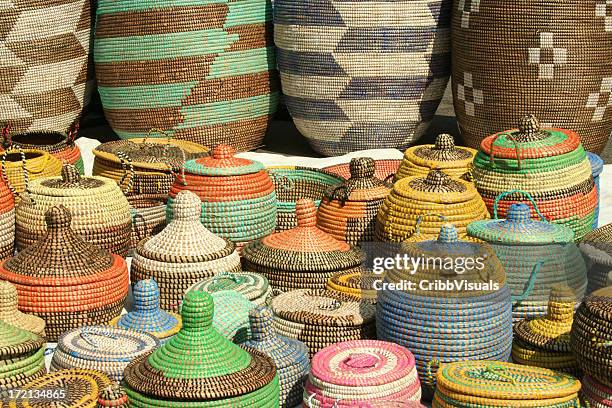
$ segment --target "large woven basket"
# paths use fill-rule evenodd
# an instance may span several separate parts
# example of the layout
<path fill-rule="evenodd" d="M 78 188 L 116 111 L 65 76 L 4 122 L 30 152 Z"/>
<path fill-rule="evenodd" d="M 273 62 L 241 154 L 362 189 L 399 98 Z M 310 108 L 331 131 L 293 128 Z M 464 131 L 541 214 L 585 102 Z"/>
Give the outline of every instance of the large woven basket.
<path fill-rule="evenodd" d="M 18 294 L 15 286 L 8 282 L 0 280 L 0 320 L 8 324 L 12 325 L 21 329 L 29 331 L 42 337 L 45 337 L 45 321 L 39 317 L 24 313 L 18 310 Z"/>
<path fill-rule="evenodd" d="M 525 0 L 502 2 L 495 0 L 482 0 L 475 2 L 458 2 L 453 9 L 452 26 L 452 86 L 455 110 L 463 138 L 470 147 L 477 148 L 484 136 L 512 127 L 518 116 L 534 113 L 544 122 L 577 131 L 588 150 L 599 153 L 604 149 L 612 128 L 612 110 L 609 105 L 612 73 L 612 31 L 609 3 L 599 0 L 553 0 L 542 3 Z M 580 29 L 569 29 L 580 22 Z"/>
<path fill-rule="evenodd" d="M 261 145 L 270 117 L 275 113 L 280 95 L 272 34 L 272 8 L 269 0 L 207 1 L 193 0 L 163 3 L 143 3 L 133 0 L 98 0 L 94 59 L 98 86 L 106 117 L 114 131 L 122 138 L 143 137 L 151 127 L 162 127 L 175 137 L 208 145 L 223 143 L 230 144 L 239 150 L 250 150 Z"/>
<path fill-rule="evenodd" d="M 64 205 L 73 214 L 71 227 L 78 234 L 91 243 L 118 255 L 126 256 L 131 246 L 132 232 L 132 220 L 129 203 L 117 185 L 111 180 L 101 177 L 81 177 L 76 167 L 67 164 L 63 166 L 60 177 L 47 177 L 31 181 L 28 191 L 28 200 L 24 200 L 16 209 L 16 247 L 21 250 L 32 244 L 41 238 L 46 233 L 45 214 L 51 207 L 58 205 Z"/>
<path fill-rule="evenodd" d="M 183 321 L 183 327 L 176 336 L 150 354 L 133 361 L 125 370 L 124 386 L 129 398 L 131 408 L 143 408 L 160 407 L 173 408 L 196 407 L 207 408 L 238 407 L 279 408 L 279 378 L 273 361 L 262 352 L 249 348 L 243 349 L 221 336 L 213 326 L 214 305 L 211 296 L 205 292 L 191 291 L 186 294 L 181 310 Z"/>
<path fill-rule="evenodd" d="M 367 1 L 333 4 L 317 1 L 275 0 L 275 42 L 278 48 L 278 63 L 286 104 L 299 131 L 304 135 L 315 150 L 324 155 L 338 155 L 369 148 L 405 148 L 424 134 L 435 113 L 446 87 L 450 71 L 450 15 L 452 4 L 451 0 L 436 0 L 406 3 Z"/>
<path fill-rule="evenodd" d="M 190 286 L 204 279 L 222 272 L 236 272 L 241 269 L 240 258 L 236 250 L 235 244 L 215 235 L 200 223 L 201 205 L 200 199 L 194 194 L 189 191 L 181 191 L 176 197 L 172 204 L 175 217 L 162 232 L 152 237 L 142 240 L 135 249 L 131 266 L 131 274 L 132 282 L 154 278 L 159 285 L 161 308 L 165 310 L 177 311 L 184 294 Z"/>
<path fill-rule="evenodd" d="M 595 230 L 583 237 L 579 245 L 580 250 L 585 259 L 587 266 L 588 286 L 587 293 L 590 293 L 601 288 L 608 286 L 608 277 L 612 272 L 612 224 L 608 224 Z"/>
<path fill-rule="evenodd" d="M 240 293 L 252 303 L 257 306 L 264 306 L 272 294 L 272 289 L 266 276 L 251 272 L 222 272 L 212 277 L 205 279 L 192 285 L 187 291 L 193 290 L 198 291 L 203 291 L 211 294 L 223 290 L 231 290 Z"/>
<path fill-rule="evenodd" d="M 592 173 L 597 191 L 598 195 L 597 207 L 596 207 L 594 219 L 593 228 L 597 228 L 599 219 L 599 213 L 601 197 L 600 190 L 600 176 L 603 170 L 604 164 L 603 159 L 597 155 L 591 152 L 586 152 L 590 162 L 592 170 Z"/>
<path fill-rule="evenodd" d="M 11 190 L 8 186 L 4 178 L 0 178 L 0 260 L 11 256 L 14 254 L 15 226 L 15 199 Z"/>
<path fill-rule="evenodd" d="M 15 203 L 21 202 L 21 197 L 28 189 L 30 181 L 40 178 L 58 176 L 61 174 L 62 164 L 60 160 L 48 153 L 42 150 L 32 149 L 23 149 L 15 147 L 13 149 L 2 151 L 2 175 L 4 180 L 15 196 Z"/>
<path fill-rule="evenodd" d="M 589 404 L 590 408 L 608 408 L 612 407 L 612 386 L 607 386 L 602 384 L 592 377 L 586 376 L 582 379 L 582 393 L 581 393 L 585 403 Z"/>
<path fill-rule="evenodd" d="M 569 130 L 541 127 L 538 119 L 531 114 L 520 120 L 519 128 L 497 133 L 484 139 L 474 161 L 473 175 L 475 185 L 492 213 L 498 194 L 519 189 L 528 192 L 537 204 L 542 214 L 551 222 L 566 225 L 573 229 L 578 240 L 593 229 L 598 196 L 592 173 L 591 165 L 581 144 L 579 135 Z M 519 194 L 512 193 L 504 196 L 498 204 L 500 216 L 504 216 L 509 205 L 525 198 Z"/>
<path fill-rule="evenodd" d="M 2 98 L 0 106 L 0 123 L 7 121 L 16 132 L 47 130 L 65 132 L 81 115 L 82 109 L 87 105 L 93 85 L 91 68 L 89 59 L 91 36 L 90 31 L 92 18 L 90 1 L 68 0 L 59 3 L 33 0 L 6 3 L 2 10 L 0 49 L 4 50 L 2 59 L 3 67 L 0 83 Z"/>
<path fill-rule="evenodd" d="M 387 180 L 395 175 L 401 164 L 402 160 L 400 159 L 375 159 L 375 170 L 374 177 L 383 180 Z M 346 179 L 350 178 L 350 163 L 341 163 L 343 164 L 331 165 L 322 169 Z"/>
<path fill-rule="evenodd" d="M 0 365 L 2 368 L 2 374 L 0 377 L 0 401 L 9 396 L 3 393 L 12 389 L 20 388 L 26 383 L 46 373 L 45 360 L 44 362 L 45 343 L 43 339 L 38 335 L 26 330 L 18 328 L 5 322 L 3 319 L 0 319 Z"/>
<path fill-rule="evenodd" d="M 54 206 L 46 212 L 47 232 L 40 240 L 23 250 L 15 258 L 10 258 L 0 263 L 0 278 L 13 283 L 17 289 L 20 311 L 40 316 L 46 323 L 45 331 L 48 341 L 56 341 L 62 332 L 86 325 L 105 324 L 120 313 L 128 293 L 128 269 L 124 259 L 99 248 L 85 241 L 70 228 L 71 216 L 67 208 L 60 206 Z"/>

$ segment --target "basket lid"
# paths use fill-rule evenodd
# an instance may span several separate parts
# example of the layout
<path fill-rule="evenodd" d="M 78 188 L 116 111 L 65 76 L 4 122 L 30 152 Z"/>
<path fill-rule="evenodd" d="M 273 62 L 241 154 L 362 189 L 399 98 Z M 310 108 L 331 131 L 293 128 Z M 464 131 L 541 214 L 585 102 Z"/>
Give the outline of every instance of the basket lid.
<path fill-rule="evenodd" d="M 402 160 L 400 159 L 375 159 L 375 171 L 374 176 L 381 180 L 385 180 L 396 173 L 401 164 Z M 328 166 L 322 169 L 346 179 L 350 177 L 350 163 L 342 163 L 339 164 Z"/>
<path fill-rule="evenodd" d="M 377 298 L 377 291 L 375 288 L 375 283 L 383 278 L 382 276 L 373 272 L 365 270 L 357 270 L 341 271 L 336 273 L 329 278 L 327 284 L 328 289 L 347 294 L 347 295 L 368 300 L 375 302 Z"/>
<path fill-rule="evenodd" d="M 412 200 L 425 202 L 440 203 L 457 203 L 472 200 L 480 196 L 473 184 L 463 180 L 453 178 L 442 171 L 435 169 L 429 171 L 426 177 L 419 176 L 407 177 L 396 182 L 393 186 L 393 193 Z"/>
<path fill-rule="evenodd" d="M 372 158 L 361 157 L 351 159 L 350 164 L 350 178 L 328 189 L 325 194 L 328 199 L 337 200 L 342 202 L 351 201 L 367 201 L 383 199 L 388 195 L 391 189 L 391 185 L 375 177 L 375 162 Z"/>
<path fill-rule="evenodd" d="M 172 221 L 159 233 L 140 242 L 135 251 L 141 256 L 164 262 L 205 262 L 225 257 L 235 252 L 235 244 L 214 234 L 201 224 L 200 218 L 202 210 L 200 198 L 190 191 L 184 190 L 178 193 L 173 203 L 174 216 Z"/>
<path fill-rule="evenodd" d="M 42 337 L 29 331 L 17 327 L 7 323 L 3 320 L 0 320 L 0 359 L 4 360 L 30 353 L 43 347 L 45 343 Z"/>
<path fill-rule="evenodd" d="M 586 152 L 586 153 L 591 165 L 593 177 L 597 177 L 602 173 L 604 165 L 604 162 L 602 158 L 596 154 L 592 152 Z"/>
<path fill-rule="evenodd" d="M 376 309 L 370 302 L 356 300 L 348 296 L 335 292 L 327 290 L 299 289 L 279 294 L 271 302 L 271 307 L 275 315 L 283 319 L 294 322 L 318 326 L 342 327 L 349 326 L 361 326 L 373 322 Z"/>
<path fill-rule="evenodd" d="M 37 316 L 26 314 L 18 310 L 18 295 L 16 287 L 9 282 L 0 280 L 0 319 L 6 323 L 34 333 L 44 337 L 45 321 Z"/>
<path fill-rule="evenodd" d="M 264 166 L 259 162 L 247 159 L 235 157 L 236 152 L 234 148 L 228 145 L 221 144 L 215 147 L 209 156 L 194 160 L 188 161 L 185 165 L 185 171 L 189 173 L 207 176 L 235 176 L 255 173 L 263 170 Z"/>
<path fill-rule="evenodd" d="M 590 232 L 582 238 L 579 245 L 582 252 L 587 255 L 590 260 L 600 264 L 612 266 L 612 224 L 608 224 L 598 228 Z"/>
<path fill-rule="evenodd" d="M 204 292 L 191 291 L 186 294 L 181 307 L 183 326 L 178 334 L 147 356 L 136 359 L 125 369 L 124 381 L 126 385 L 137 392 L 149 395 L 153 398 L 191 400 L 217 400 L 250 393 L 267 385 L 274 379 L 276 372 L 273 362 L 266 355 L 254 350 L 241 348 L 223 337 L 213 326 L 214 304 L 211 295 Z"/>
<path fill-rule="evenodd" d="M 407 149 L 404 155 L 405 159 L 411 161 L 417 161 L 430 164 L 428 167 L 434 168 L 435 164 L 439 164 L 445 168 L 452 167 L 460 167 L 465 168 L 473 160 L 476 150 L 465 147 L 456 146 L 453 137 L 449 134 L 441 134 L 436 137 L 435 144 L 415 146 Z"/>
<path fill-rule="evenodd" d="M 595 317 L 608 324 L 608 327 L 612 327 L 609 322 L 612 315 L 612 286 L 608 287 L 602 288 L 595 291 L 585 298 L 581 304 L 581 308 L 584 308 L 590 312 L 591 318 Z"/>
<path fill-rule="evenodd" d="M 94 176 L 88 177 L 82 176 L 76 166 L 69 164 L 63 164 L 60 177 L 48 177 L 33 181 L 29 191 L 40 194 L 67 195 L 91 195 L 93 190 L 103 188 L 115 190 L 119 188 L 113 180 L 102 177 Z"/>
<path fill-rule="evenodd" d="M 238 344 L 247 340 L 250 338 L 249 313 L 256 306 L 241 294 L 232 290 L 221 290 L 211 294 L 216 312 L 213 318 L 213 326 L 225 337 Z"/>
<path fill-rule="evenodd" d="M 224 290 L 231 290 L 240 293 L 250 301 L 254 301 L 268 295 L 270 288 L 268 280 L 265 276 L 252 272 L 223 272 L 212 277 L 203 280 L 192 285 L 187 291 L 193 290 L 213 293 Z"/>
<path fill-rule="evenodd" d="M 124 389 L 120 385 L 116 384 L 111 384 L 101 390 L 99 394 L 97 403 L 96 408 L 106 408 L 110 407 L 117 408 L 128 408 L 128 397 Z"/>

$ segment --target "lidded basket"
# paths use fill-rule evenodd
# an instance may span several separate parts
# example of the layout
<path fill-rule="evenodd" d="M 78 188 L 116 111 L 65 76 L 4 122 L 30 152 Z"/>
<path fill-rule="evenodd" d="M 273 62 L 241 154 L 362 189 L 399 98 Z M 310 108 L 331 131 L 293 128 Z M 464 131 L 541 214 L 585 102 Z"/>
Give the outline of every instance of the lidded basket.
<path fill-rule="evenodd" d="M 85 241 L 71 229 L 71 213 L 65 206 L 53 206 L 45 214 L 47 230 L 40 240 L 23 250 L 16 256 L 0 262 L 0 278 L 9 281 L 17 288 L 19 305 L 21 311 L 39 316 L 46 322 L 45 332 L 49 341 L 56 341 L 62 332 L 86 325 L 104 324 L 119 314 L 123 307 L 128 293 L 128 269 L 124 259 L 118 255 L 112 254 Z"/>
<path fill-rule="evenodd" d="M 193 290 L 206 292 L 211 294 L 223 290 L 231 290 L 241 294 L 256 306 L 263 306 L 272 294 L 272 289 L 266 277 L 260 274 L 249 272 L 222 272 L 212 277 L 204 279 L 191 286 L 187 291 Z"/>
<path fill-rule="evenodd" d="M 374 233 L 376 216 L 384 200 L 391 190 L 391 185 L 375 177 L 375 163 L 372 158 L 353 158 L 350 163 L 351 175 L 349 179 L 328 189 L 319 207 L 317 215 L 317 226 L 335 238 L 353 245 L 374 240 Z"/>
<path fill-rule="evenodd" d="M 386 159 L 374 159 L 375 167 L 374 177 L 385 181 L 395 175 L 401 164 L 402 160 L 400 159 L 393 159 L 390 158 Z M 350 178 L 350 163 L 343 163 L 329 166 L 322 168 L 325 170 L 346 179 Z"/>
<path fill-rule="evenodd" d="M 579 248 L 586 262 L 587 266 L 588 284 L 587 293 L 590 293 L 601 288 L 608 286 L 608 277 L 612 271 L 612 224 L 609 224 L 592 231 L 584 237 L 579 244 Z"/>
<path fill-rule="evenodd" d="M 264 354 L 252 348 L 243 349 L 223 337 L 213 326 L 213 300 L 209 294 L 197 291 L 191 291 L 186 294 L 181 310 L 183 321 L 183 327 L 177 335 L 151 353 L 132 362 L 125 370 L 124 385 L 132 408 L 159 406 L 178 408 L 190 405 L 201 407 L 225 407 L 230 406 L 272 408 L 279 406 L 279 381 L 275 366 L 272 360 Z"/>
<path fill-rule="evenodd" d="M 15 226 L 15 199 L 13 193 L 7 184 L 4 178 L 0 178 L 0 260 L 11 256 L 14 254 Z"/>
<path fill-rule="evenodd" d="M 13 148 L 2 152 L 2 175 L 4 180 L 15 196 L 16 203 L 20 202 L 22 198 L 21 195 L 29 190 L 29 182 L 39 178 L 59 176 L 62 170 L 62 162 L 58 159 L 47 152 L 37 149 L 24 149 L 13 147 Z"/>
<path fill-rule="evenodd" d="M 377 300 L 377 292 L 376 287 L 381 279 L 381 275 L 368 271 L 364 269 L 361 270 L 336 272 L 333 276 L 329 278 L 326 284 L 326 289 L 332 291 L 338 292 L 353 298 L 358 301 L 365 300 L 371 303 L 375 304 Z"/>
<path fill-rule="evenodd" d="M 0 320 L 6 323 L 27 331 L 28 331 L 43 337 L 45 336 L 45 321 L 39 317 L 24 313 L 18 310 L 18 295 L 15 286 L 8 282 L 0 280 Z"/>
<path fill-rule="evenodd" d="M 267 277 L 273 288 L 284 291 L 303 288 L 316 289 L 324 289 L 328 278 L 338 271 L 352 270 L 360 267 L 364 259 L 363 253 L 358 249 L 344 242 L 339 241 L 316 226 L 316 207 L 311 200 L 303 199 L 298 201 L 296 205 L 297 227 L 270 235 L 248 245 L 243 249 L 242 253 L 245 269 L 257 272 Z"/>
<path fill-rule="evenodd" d="M 44 351 L 45 353 L 45 343 L 42 337 L 31 332 L 6 323 L 3 319 L 0 319 L 0 365 L 2 368 L 2 376 L 0 376 L 0 397 L 2 397 L 3 391 L 20 388 L 28 382 L 45 374 L 46 372 Z"/>
<path fill-rule="evenodd" d="M 16 210 L 16 244 L 18 249 L 23 249 L 40 239 L 45 233 L 45 213 L 53 206 L 62 205 L 69 209 L 73 215 L 71 227 L 87 241 L 101 248 L 122 256 L 126 256 L 131 246 L 132 222 L 129 203 L 119 188 L 113 181 L 103 177 L 82 177 L 75 166 L 69 165 L 63 165 L 61 173 L 61 177 L 43 178 L 31 181 L 28 191 L 30 200 L 24 201 Z"/>
<path fill-rule="evenodd" d="M 222 272 L 240 270 L 240 258 L 236 250 L 235 244 L 214 234 L 200 223 L 201 205 L 200 199 L 193 193 L 189 191 L 182 191 L 176 197 L 172 204 L 174 213 L 174 218 L 163 231 L 152 237 L 142 240 L 135 249 L 131 267 L 131 277 L 134 282 L 145 279 L 154 278 L 160 287 L 160 304 L 162 309 L 176 311 L 185 292 L 190 286 L 204 278 L 210 277 Z"/>

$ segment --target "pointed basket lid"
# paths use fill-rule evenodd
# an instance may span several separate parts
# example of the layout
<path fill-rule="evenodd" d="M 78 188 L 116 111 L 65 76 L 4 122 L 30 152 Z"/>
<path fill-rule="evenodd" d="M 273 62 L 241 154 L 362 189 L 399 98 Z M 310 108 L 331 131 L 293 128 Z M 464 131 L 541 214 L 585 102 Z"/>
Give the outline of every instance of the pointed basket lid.
<path fill-rule="evenodd" d="M 45 321 L 39 317 L 23 313 L 18 310 L 18 295 L 15 286 L 8 282 L 0 280 L 0 319 L 6 323 L 31 332 L 44 337 Z"/>
<path fill-rule="evenodd" d="M 26 330 L 21 329 L 0 320 L 0 360 L 4 360 L 9 359 L 33 352 L 43 347 L 45 343 L 42 337 Z"/>
<path fill-rule="evenodd" d="M 350 162 L 350 178 L 344 181 L 338 185 L 330 188 L 326 192 L 326 198 L 331 199 L 338 200 L 342 202 L 351 201 L 368 201 L 382 199 L 388 195 L 392 186 L 374 176 L 376 165 L 374 159 L 363 157 L 359 158 L 353 158 Z"/>
<path fill-rule="evenodd" d="M 39 194 L 49 196 L 63 197 L 76 196 L 90 196 L 98 194 L 103 194 L 108 191 L 121 191 L 114 180 L 103 177 L 96 176 L 86 177 L 80 175 L 78 168 L 71 164 L 63 164 L 61 171 L 61 177 L 49 177 L 33 180 L 30 184 L 29 191 L 34 194 Z"/>
<path fill-rule="evenodd" d="M 221 144 L 215 147 L 209 156 L 189 161 L 185 165 L 185 171 L 189 173 L 207 176 L 233 176 L 251 174 L 263 170 L 264 166 L 259 162 L 247 159 L 235 157 L 236 151 L 230 146 Z"/>
<path fill-rule="evenodd" d="M 117 384 L 112 384 L 102 389 L 99 395 L 97 403 L 96 408 L 128 408 L 128 397 L 123 388 Z"/>
<path fill-rule="evenodd" d="M 250 349 L 246 350 L 234 344 L 221 335 L 213 326 L 214 304 L 211 295 L 204 292 L 190 291 L 185 296 L 181 309 L 183 326 L 179 333 L 149 355 L 135 360 L 126 368 L 124 380 L 126 385 L 137 392 L 156 398 L 202 401 L 207 400 L 217 400 L 250 393 L 267 385 L 274 379 L 276 372 L 274 365 L 268 357 L 261 353 Z"/>
<path fill-rule="evenodd" d="M 240 293 L 250 301 L 255 303 L 266 298 L 272 292 L 268 280 L 265 276 L 252 272 L 223 272 L 210 278 L 205 279 L 192 285 L 187 291 L 191 290 L 212 293 L 224 290 L 231 290 Z"/>
<path fill-rule="evenodd" d="M 417 201 L 449 204 L 463 202 L 479 198 L 478 192 L 472 183 L 462 180 L 453 178 L 442 171 L 435 169 L 430 171 L 425 177 L 420 176 L 403 178 L 395 183 L 393 187 L 393 193 L 406 198 Z"/>
<path fill-rule="evenodd" d="M 602 173 L 604 165 L 604 162 L 602 158 L 596 154 L 591 152 L 587 152 L 587 156 L 590 162 L 592 170 L 593 177 L 597 177 Z"/>
<path fill-rule="evenodd" d="M 433 162 L 442 164 L 445 162 L 457 164 L 451 167 L 460 167 L 460 165 L 466 166 L 472 161 L 476 150 L 469 148 L 456 146 L 453 137 L 449 134 L 441 134 L 436 137 L 435 144 L 429 145 L 414 146 L 406 150 L 405 156 L 408 156 L 408 152 L 419 158 L 429 162 Z"/>
<path fill-rule="evenodd" d="M 215 235 L 202 225 L 200 218 L 202 209 L 199 197 L 190 191 L 184 190 L 178 193 L 173 203 L 174 218 L 161 232 L 140 242 L 136 250 L 139 255 L 151 259 L 163 262 L 206 262 L 225 257 L 235 252 L 235 244 Z"/>

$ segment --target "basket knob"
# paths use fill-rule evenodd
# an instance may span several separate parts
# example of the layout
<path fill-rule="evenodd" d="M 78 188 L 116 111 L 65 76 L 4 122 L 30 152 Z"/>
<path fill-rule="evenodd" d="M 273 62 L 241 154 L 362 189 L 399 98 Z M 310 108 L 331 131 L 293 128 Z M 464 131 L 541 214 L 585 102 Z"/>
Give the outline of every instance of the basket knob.
<path fill-rule="evenodd" d="M 576 302 L 576 294 L 566 285 L 556 285 L 551 288 L 548 305 L 548 319 L 553 321 L 564 322 L 572 321 Z"/>
<path fill-rule="evenodd" d="M 9 282 L 5 281 L 0 281 L 0 316 L 6 315 L 8 312 L 13 313 L 17 310 L 18 306 L 18 296 L 17 291 L 14 285 Z"/>
<path fill-rule="evenodd" d="M 102 408 L 111 407 L 120 408 L 128 406 L 128 397 L 126 393 L 122 387 L 117 384 L 113 383 L 100 391 L 98 399 L 97 408 Z"/>
<path fill-rule="evenodd" d="M 532 114 L 522 117 L 519 121 L 519 133 L 529 135 L 535 134 L 539 132 L 541 128 L 540 123 L 536 116 Z"/>
<path fill-rule="evenodd" d="M 183 329 L 189 331 L 200 331 L 212 326 L 214 310 L 214 304 L 212 296 L 206 292 L 196 291 L 188 291 L 185 296 L 181 308 L 181 313 L 183 325 Z"/>
<path fill-rule="evenodd" d="M 158 283 L 153 279 L 147 279 L 136 282 L 133 292 L 134 299 L 133 306 L 135 311 L 154 311 L 159 309 L 160 301 L 160 293 Z"/>
<path fill-rule="evenodd" d="M 47 210 L 45 214 L 45 221 L 48 229 L 55 229 L 66 228 L 70 227 L 72 217 L 70 212 L 65 206 L 61 205 L 56 205 Z"/>
<path fill-rule="evenodd" d="M 317 209 L 313 201 L 308 199 L 301 199 L 296 202 L 296 209 L 297 227 L 312 227 L 316 226 L 316 217 Z"/>
<path fill-rule="evenodd" d="M 374 355 L 366 353 L 352 353 L 342 362 L 347 366 L 356 369 L 363 369 L 372 368 L 376 366 L 380 361 L 378 357 Z"/>
<path fill-rule="evenodd" d="M 273 331 L 272 326 L 273 316 L 273 312 L 269 307 L 261 306 L 256 308 L 249 311 L 249 318 L 251 327 L 252 339 L 255 340 L 262 340 L 270 336 Z"/>
<path fill-rule="evenodd" d="M 449 134 L 441 134 L 436 137 L 434 149 L 439 150 L 452 150 L 455 148 L 455 144 L 453 136 Z"/>
<path fill-rule="evenodd" d="M 201 206 L 202 204 L 200 198 L 192 192 L 188 190 L 181 190 L 176 196 L 173 205 L 175 219 L 186 220 L 195 220 L 199 221 L 202 209 Z"/>
<path fill-rule="evenodd" d="M 423 183 L 436 187 L 440 187 L 447 183 L 450 177 L 445 173 L 437 169 L 432 169 L 427 175 Z"/>
<path fill-rule="evenodd" d="M 531 220 L 531 208 L 527 205 L 523 203 L 513 203 L 508 209 L 506 217 L 507 220 L 512 223 L 519 224 L 525 223 Z"/>
<path fill-rule="evenodd" d="M 447 223 L 440 228 L 439 235 L 437 241 L 441 243 L 458 243 L 458 234 L 456 228 L 453 224 Z"/>
<path fill-rule="evenodd" d="M 236 153 L 234 148 L 228 145 L 222 144 L 220 144 L 213 149 L 212 153 L 212 157 L 215 159 L 225 159 L 232 158 L 235 154 Z"/>
<path fill-rule="evenodd" d="M 61 171 L 61 177 L 64 184 L 74 185 L 79 183 L 81 179 L 81 176 L 78 170 L 74 165 L 70 164 L 63 164 Z"/>
<path fill-rule="evenodd" d="M 351 159 L 349 166 L 350 174 L 350 178 L 371 178 L 374 176 L 376 167 L 375 162 L 372 158 L 364 157 Z"/>

